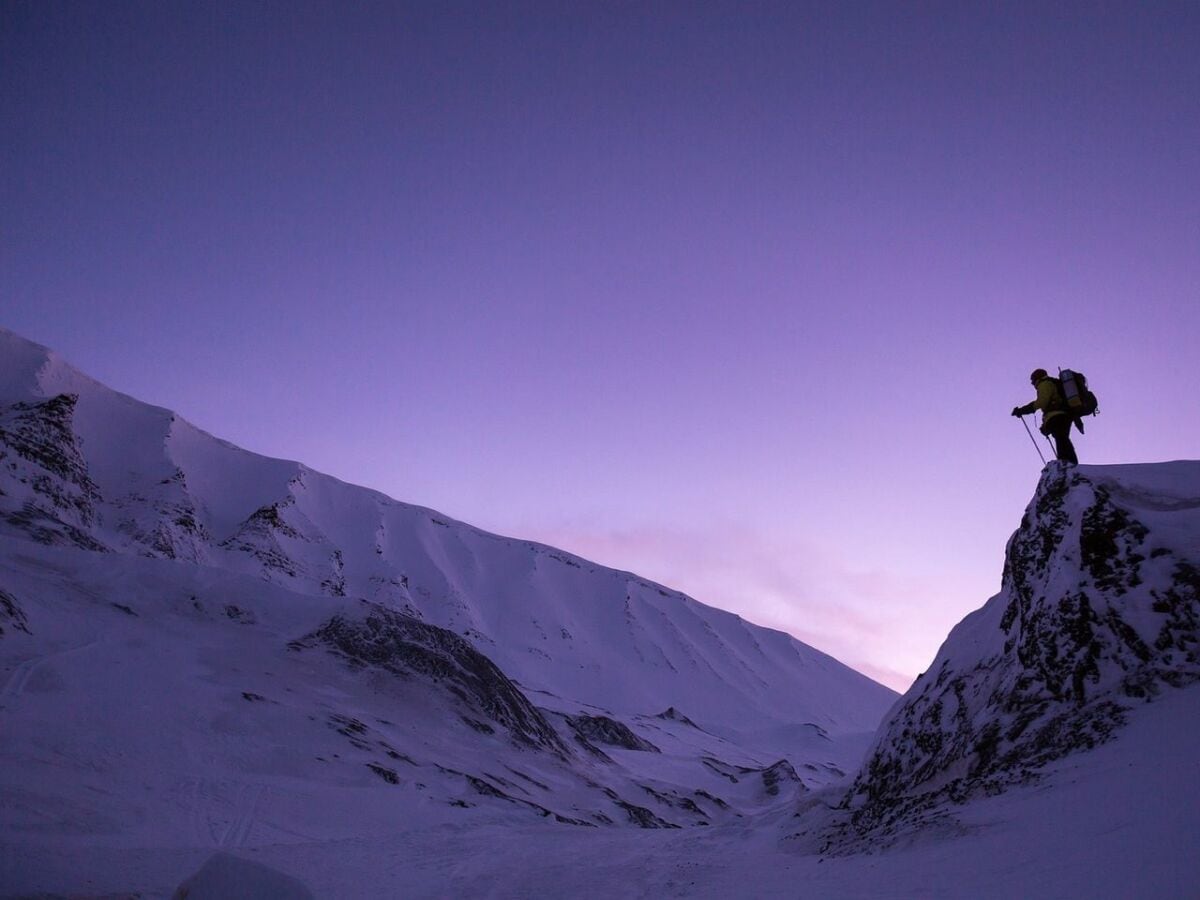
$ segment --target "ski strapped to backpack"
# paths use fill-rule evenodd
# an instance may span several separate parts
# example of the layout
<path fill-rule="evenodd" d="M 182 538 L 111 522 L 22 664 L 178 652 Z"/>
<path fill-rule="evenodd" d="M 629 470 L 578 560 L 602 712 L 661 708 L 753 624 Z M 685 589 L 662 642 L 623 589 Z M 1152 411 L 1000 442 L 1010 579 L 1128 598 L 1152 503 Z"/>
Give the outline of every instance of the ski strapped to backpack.
<path fill-rule="evenodd" d="M 1082 373 L 1069 369 L 1061 369 L 1057 380 L 1063 409 L 1077 419 L 1083 416 L 1098 414 L 1098 402 L 1095 394 L 1088 388 L 1087 379 Z"/>

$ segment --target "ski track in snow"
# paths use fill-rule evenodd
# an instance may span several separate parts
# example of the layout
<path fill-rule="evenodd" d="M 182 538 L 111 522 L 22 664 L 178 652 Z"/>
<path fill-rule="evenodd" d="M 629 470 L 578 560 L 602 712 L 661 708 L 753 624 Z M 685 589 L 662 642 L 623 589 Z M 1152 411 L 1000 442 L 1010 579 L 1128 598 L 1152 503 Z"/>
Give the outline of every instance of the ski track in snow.
<path fill-rule="evenodd" d="M 265 784 L 243 784 L 239 790 L 233 819 L 221 837 L 219 844 L 222 848 L 233 848 L 245 846 L 256 823 L 256 816 L 259 803 L 265 790 Z"/>
<path fill-rule="evenodd" d="M 81 645 L 64 650 L 36 656 L 19 663 L 10 675 L 0 693 L 0 709 L 11 709 L 20 698 L 33 675 L 44 663 L 81 652 L 100 643 L 103 638 L 97 637 Z"/>
<path fill-rule="evenodd" d="M 257 814 L 262 800 L 267 791 L 267 786 L 261 783 L 241 783 L 236 786 L 232 802 L 226 799 L 227 793 L 221 783 L 202 778 L 193 778 L 184 780 L 182 792 L 190 808 L 191 828 L 196 846 L 230 849 L 246 847 L 258 821 Z"/>
<path fill-rule="evenodd" d="M 21 696 L 28 681 L 38 665 L 48 657 L 42 656 L 26 660 L 18 665 L 7 680 L 3 689 L 0 693 L 0 709 L 7 709 Z"/>

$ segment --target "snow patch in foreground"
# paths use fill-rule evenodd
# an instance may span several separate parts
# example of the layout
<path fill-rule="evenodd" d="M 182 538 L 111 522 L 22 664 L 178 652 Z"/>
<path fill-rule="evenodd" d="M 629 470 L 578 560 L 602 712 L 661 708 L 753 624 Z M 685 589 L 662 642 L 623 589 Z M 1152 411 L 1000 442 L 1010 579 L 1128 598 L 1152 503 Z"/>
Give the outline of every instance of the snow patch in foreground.
<path fill-rule="evenodd" d="M 182 883 L 173 895 L 173 900 L 315 900 L 312 891 L 298 880 L 263 864 L 221 852 L 210 857 L 198 872 Z"/>

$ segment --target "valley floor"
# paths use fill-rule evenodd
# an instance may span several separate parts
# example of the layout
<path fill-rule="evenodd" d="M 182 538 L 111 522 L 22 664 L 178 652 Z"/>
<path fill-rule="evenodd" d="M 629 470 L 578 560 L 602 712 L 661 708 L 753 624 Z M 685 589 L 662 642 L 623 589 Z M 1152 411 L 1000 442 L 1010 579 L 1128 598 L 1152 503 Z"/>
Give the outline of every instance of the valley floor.
<path fill-rule="evenodd" d="M 911 897 L 1195 898 L 1200 888 L 1200 687 L 1168 691 L 1156 702 L 1137 709 L 1114 742 L 1061 762 L 1039 783 L 957 809 L 958 826 L 916 836 L 903 845 L 854 856 L 822 858 L 790 836 L 806 824 L 786 808 L 736 825 L 678 830 L 573 827 L 520 819 L 467 826 L 447 822 L 391 833 L 329 840 L 261 843 L 255 840 L 257 811 L 269 798 L 232 793 L 228 821 L 212 831 L 212 841 L 185 846 L 102 846 L 45 828 L 6 832 L 0 851 L 0 896 L 165 897 L 221 846 L 301 879 L 321 898 L 444 897 Z M 180 831 L 165 822 L 164 833 Z"/>

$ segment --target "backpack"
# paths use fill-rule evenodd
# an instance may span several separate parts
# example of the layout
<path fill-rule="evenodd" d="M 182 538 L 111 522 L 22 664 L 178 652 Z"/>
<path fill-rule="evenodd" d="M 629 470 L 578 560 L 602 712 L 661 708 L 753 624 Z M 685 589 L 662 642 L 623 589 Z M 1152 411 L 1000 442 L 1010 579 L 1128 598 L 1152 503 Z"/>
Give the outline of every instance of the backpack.
<path fill-rule="evenodd" d="M 1083 416 L 1098 414 L 1098 402 L 1095 394 L 1089 390 L 1086 377 L 1082 373 L 1068 369 L 1061 369 L 1057 380 L 1062 404 L 1061 408 L 1072 415 L 1077 421 Z"/>

